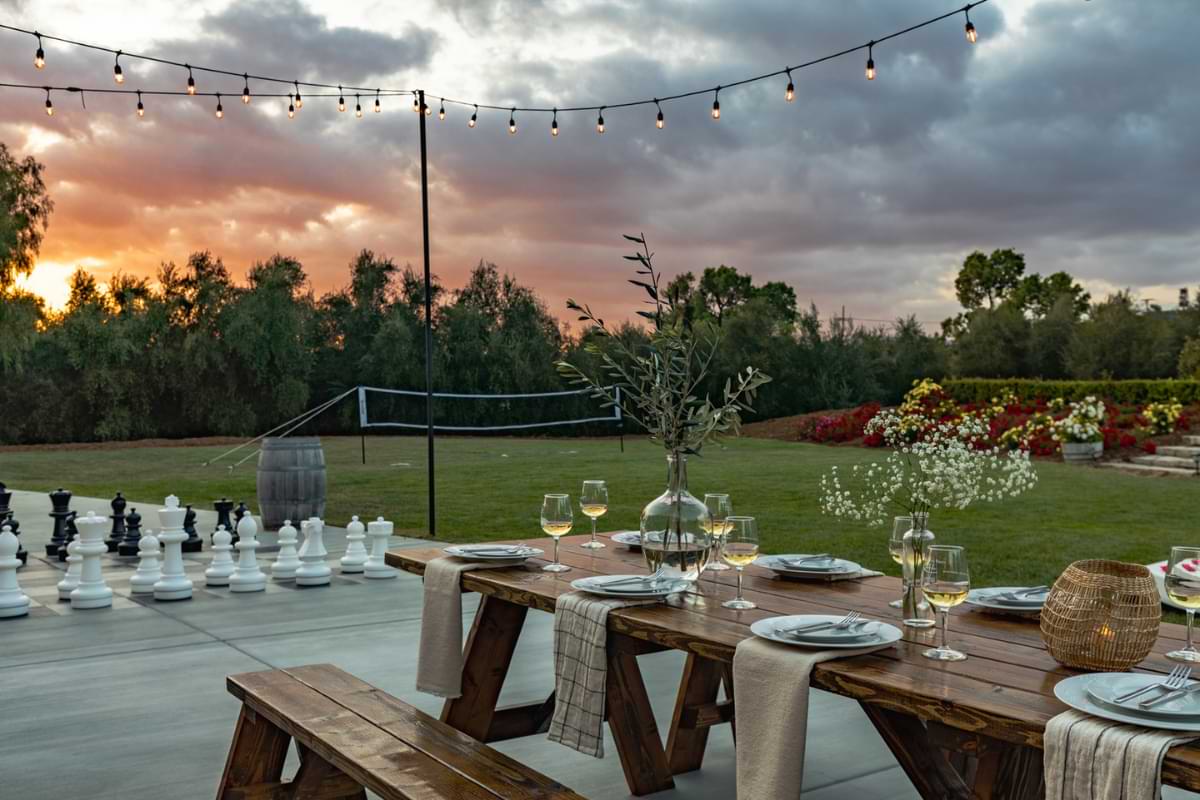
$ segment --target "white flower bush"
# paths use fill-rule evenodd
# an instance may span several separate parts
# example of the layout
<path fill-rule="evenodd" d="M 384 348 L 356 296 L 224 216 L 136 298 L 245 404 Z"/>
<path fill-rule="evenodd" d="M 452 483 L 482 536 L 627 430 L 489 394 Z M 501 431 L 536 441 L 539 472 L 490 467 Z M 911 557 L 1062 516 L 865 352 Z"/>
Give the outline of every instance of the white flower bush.
<path fill-rule="evenodd" d="M 936 509 L 962 509 L 974 502 L 996 502 L 1018 496 L 1036 485 L 1037 476 L 1027 450 L 1004 450 L 987 443 L 987 424 L 976 416 L 954 421 L 940 421 L 884 410 L 867 422 L 866 433 L 879 433 L 892 451 L 884 460 L 856 466 L 844 472 L 835 467 L 821 479 L 821 512 L 878 526 L 890 519 L 893 512 L 926 513 Z"/>
<path fill-rule="evenodd" d="M 1054 423 L 1052 437 L 1054 441 L 1074 443 L 1087 443 L 1103 441 L 1102 425 L 1105 414 L 1105 405 L 1094 396 L 1086 396 L 1083 401 L 1070 403 L 1068 415 Z"/>

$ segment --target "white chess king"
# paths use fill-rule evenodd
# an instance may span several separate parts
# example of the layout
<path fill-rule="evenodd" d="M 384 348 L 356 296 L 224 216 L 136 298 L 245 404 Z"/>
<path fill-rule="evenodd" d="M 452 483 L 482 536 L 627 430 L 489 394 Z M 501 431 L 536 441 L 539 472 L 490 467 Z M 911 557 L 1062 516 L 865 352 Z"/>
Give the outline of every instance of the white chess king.
<path fill-rule="evenodd" d="M 187 536 L 183 528 L 183 520 L 186 514 L 186 509 L 180 507 L 178 497 L 172 495 L 165 498 L 165 507 L 158 510 L 161 531 L 159 537 L 164 546 L 164 556 L 162 570 L 162 578 L 154 584 L 154 600 L 163 601 L 183 600 L 192 598 L 193 586 L 192 582 L 185 574 L 181 546 Z"/>
<path fill-rule="evenodd" d="M 340 560 L 340 570 L 344 574 L 362 573 L 368 557 L 368 553 L 363 543 L 365 538 L 365 526 L 359 520 L 358 516 L 353 516 L 351 521 L 347 526 L 347 550 Z"/>
<path fill-rule="evenodd" d="M 16 556 L 18 549 L 18 540 L 7 525 L 0 529 L 0 618 L 20 617 L 28 614 L 31 603 L 30 599 L 21 591 L 17 577 L 17 568 L 22 564 Z"/>
<path fill-rule="evenodd" d="M 103 580 L 101 558 L 107 551 L 107 546 L 104 540 L 109 524 L 107 518 L 96 515 L 94 511 L 89 511 L 85 517 L 77 517 L 76 524 L 79 530 L 78 538 L 81 543 L 76 549 L 83 559 L 79 583 L 71 592 L 70 597 L 72 608 L 79 609 L 109 608 L 112 604 L 113 593 Z"/>
<path fill-rule="evenodd" d="M 239 558 L 236 570 L 229 580 L 230 591 L 237 593 L 265 591 L 267 578 L 257 563 L 256 550 L 260 545 L 257 539 L 257 524 L 251 514 L 247 513 L 238 523 L 237 528 L 239 540 L 235 547 L 238 551 Z"/>
<path fill-rule="evenodd" d="M 158 540 L 148 528 L 138 541 L 138 551 L 139 561 L 137 569 L 130 579 L 131 592 L 135 594 L 151 594 L 154 590 L 154 585 L 162 576 L 160 561 L 161 548 Z"/>

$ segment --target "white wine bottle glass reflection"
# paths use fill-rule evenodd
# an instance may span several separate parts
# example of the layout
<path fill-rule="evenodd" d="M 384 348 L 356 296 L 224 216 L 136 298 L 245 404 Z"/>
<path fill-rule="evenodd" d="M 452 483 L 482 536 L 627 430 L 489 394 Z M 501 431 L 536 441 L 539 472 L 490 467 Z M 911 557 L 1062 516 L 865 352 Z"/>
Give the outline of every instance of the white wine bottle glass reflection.
<path fill-rule="evenodd" d="M 756 604 L 743 597 L 743 569 L 755 560 L 758 554 L 759 545 L 755 518 L 747 516 L 729 516 L 726 521 L 727 529 L 721 555 L 722 559 L 737 570 L 737 592 L 734 599 L 722 603 L 722 607 L 743 610 L 756 608 Z"/>
<path fill-rule="evenodd" d="M 604 548 L 605 544 L 597 540 L 597 520 L 608 511 L 608 492 L 606 482 L 602 480 L 584 480 L 580 498 L 581 512 L 591 520 L 591 538 L 589 542 L 583 544 L 582 547 L 589 549 L 597 549 Z"/>
<path fill-rule="evenodd" d="M 966 659 L 966 654 L 947 647 L 946 636 L 950 609 L 964 602 L 970 589 L 969 571 L 964 549 L 958 546 L 934 545 L 928 548 L 928 553 L 920 579 L 922 592 L 927 601 L 940 613 L 941 619 L 939 643 L 937 647 L 924 651 L 923 655 L 928 658 L 943 661 L 960 661 Z"/>
<path fill-rule="evenodd" d="M 1185 610 L 1187 615 L 1186 643 L 1184 648 L 1167 653 L 1167 657 L 1173 660 L 1191 663 L 1200 662 L 1200 652 L 1193 646 L 1193 628 L 1195 611 L 1200 607 L 1200 547 L 1172 546 L 1167 571 L 1164 576 L 1164 586 L 1168 597 L 1171 601 Z"/>
<path fill-rule="evenodd" d="M 559 541 L 562 536 L 570 532 L 573 526 L 573 511 L 569 496 L 565 494 L 545 494 L 543 500 L 541 512 L 541 522 L 542 530 L 554 540 L 553 556 L 553 562 L 542 567 L 543 571 L 556 572 L 570 571 L 570 567 L 559 563 Z"/>
<path fill-rule="evenodd" d="M 904 554 L 904 536 L 912 527 L 912 516 L 896 516 L 894 520 L 892 531 L 888 543 L 889 553 L 893 561 L 897 564 L 903 566 Z M 903 598 L 889 602 L 889 608 L 903 608 Z M 904 589 L 906 589 L 905 580 L 902 576 L 902 598 Z"/>
<path fill-rule="evenodd" d="M 709 514 L 709 519 L 702 526 L 712 539 L 712 552 L 706 569 L 712 571 L 723 571 L 731 568 L 721 561 L 721 552 L 725 537 L 728 531 L 728 517 L 733 514 L 729 494 L 713 493 L 705 494 L 704 502 Z"/>

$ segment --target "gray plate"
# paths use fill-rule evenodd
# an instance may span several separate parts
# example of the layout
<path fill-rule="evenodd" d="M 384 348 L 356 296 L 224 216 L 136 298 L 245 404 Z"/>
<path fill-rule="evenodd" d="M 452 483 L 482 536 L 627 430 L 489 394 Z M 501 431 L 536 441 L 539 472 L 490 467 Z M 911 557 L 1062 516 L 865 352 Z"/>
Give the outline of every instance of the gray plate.
<path fill-rule="evenodd" d="M 1141 716 L 1152 717 L 1169 720 L 1184 719 L 1200 722 L 1200 697 L 1195 692 L 1149 709 L 1143 709 L 1138 704 L 1142 701 L 1163 696 L 1163 691 L 1149 692 L 1124 703 L 1117 703 L 1116 698 L 1152 684 L 1161 683 L 1166 676 L 1157 675 L 1122 673 L 1110 673 L 1095 676 L 1085 689 L 1092 700 L 1102 705 Z M 1196 682 L 1189 681 L 1188 687 L 1197 686 Z"/>
<path fill-rule="evenodd" d="M 1006 593 L 1012 591 L 1019 591 L 1028 587 L 993 587 L 984 589 L 974 589 L 969 592 L 966 602 L 967 604 L 984 608 L 1014 612 L 1035 612 L 1040 610 L 1044 605 L 1047 595 L 1039 595 L 1037 601 L 1016 603 L 1011 601 L 1007 602 L 992 600 L 993 595 Z"/>
<path fill-rule="evenodd" d="M 1190 719 L 1163 719 L 1128 713 L 1097 702 L 1088 695 L 1087 684 L 1100 676 L 1089 674 L 1064 679 L 1055 686 L 1054 693 L 1061 702 L 1077 710 L 1094 716 L 1143 727 L 1176 731 L 1200 733 L 1200 720 Z"/>
<path fill-rule="evenodd" d="M 543 555 L 543 551 L 537 548 L 527 547 L 522 550 L 513 550 L 511 554 L 502 554 L 498 551 L 489 551 L 479 552 L 472 549 L 480 546 L 469 546 L 453 545 L 444 548 L 443 552 L 449 555 L 468 560 L 489 562 L 496 561 L 518 563 L 526 559 Z"/>
<path fill-rule="evenodd" d="M 792 567 L 782 563 L 782 559 L 793 559 L 805 557 L 803 555 L 786 554 L 782 555 L 770 555 L 760 556 L 754 563 L 781 574 L 792 576 L 819 577 L 842 575 L 861 571 L 861 565 L 855 562 L 843 559 L 835 559 L 832 565 L 827 568 L 812 569 Z"/>
<path fill-rule="evenodd" d="M 592 576 L 572 581 L 571 586 L 575 589 L 600 596 L 633 599 L 645 599 L 662 598 L 669 595 L 685 591 L 691 587 L 691 582 L 680 579 L 663 579 L 655 584 L 653 589 L 648 587 L 645 591 L 617 589 L 606 589 L 603 583 L 613 581 L 619 578 L 636 576 Z"/>
<path fill-rule="evenodd" d="M 778 629 L 794 627 L 805 624 L 823 622 L 839 622 L 845 615 L 839 615 L 797 615 L 773 617 L 759 620 L 751 625 L 751 632 L 762 638 L 793 646 L 817 649 L 852 649 L 890 644 L 900 640 L 903 634 L 897 627 L 884 623 L 877 623 L 876 638 L 861 638 L 843 642 L 827 642 L 810 639 L 802 639 L 792 635 L 780 633 Z"/>

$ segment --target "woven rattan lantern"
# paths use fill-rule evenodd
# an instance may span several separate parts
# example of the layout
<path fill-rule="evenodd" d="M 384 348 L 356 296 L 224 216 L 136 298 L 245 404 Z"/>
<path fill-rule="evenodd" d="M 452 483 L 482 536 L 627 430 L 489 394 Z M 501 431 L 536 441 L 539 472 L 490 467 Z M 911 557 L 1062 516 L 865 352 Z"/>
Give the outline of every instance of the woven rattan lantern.
<path fill-rule="evenodd" d="M 1153 578 L 1146 566 L 1106 560 L 1083 560 L 1071 564 L 1054 583 L 1040 615 L 1041 635 L 1051 655 L 1064 666 L 1093 671 L 1122 671 L 1136 665 L 1149 654 L 1157 637 L 1161 619 L 1160 598 Z"/>

